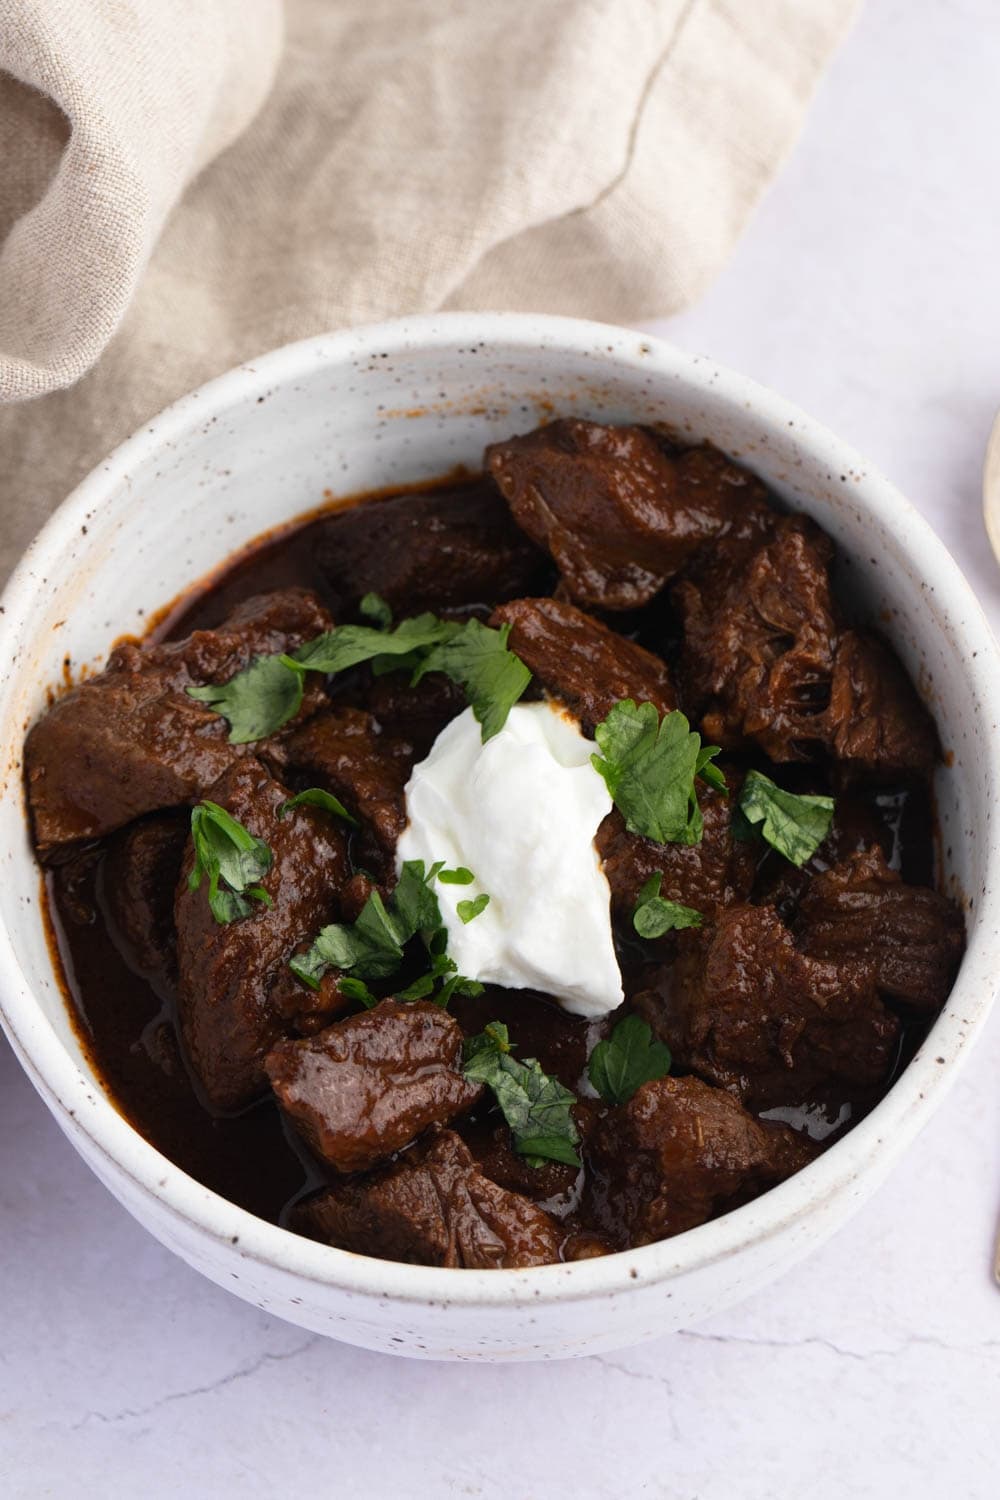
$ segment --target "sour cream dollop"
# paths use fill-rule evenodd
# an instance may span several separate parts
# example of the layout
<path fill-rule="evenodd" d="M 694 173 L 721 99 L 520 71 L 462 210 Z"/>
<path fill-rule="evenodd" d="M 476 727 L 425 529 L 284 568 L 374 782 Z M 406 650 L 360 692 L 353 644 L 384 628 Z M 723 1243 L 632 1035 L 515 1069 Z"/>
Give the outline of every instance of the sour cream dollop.
<path fill-rule="evenodd" d="M 592 840 L 613 803 L 606 785 L 589 760 L 595 748 L 566 713 L 545 702 L 514 705 L 502 730 L 483 745 L 480 726 L 469 708 L 443 728 L 426 759 L 415 766 L 406 788 L 407 825 L 397 845 L 397 865 L 416 859 L 470 869 L 476 878 L 472 885 L 434 883 L 448 937 L 448 951 L 463 976 L 508 987 L 537 989 L 559 1000 L 567 1011 L 592 1018 L 607 1014 L 623 1001 L 622 983 L 612 938 L 609 885 Z M 491 899 L 483 911 L 466 924 L 457 914 L 458 903 L 484 893 Z"/>

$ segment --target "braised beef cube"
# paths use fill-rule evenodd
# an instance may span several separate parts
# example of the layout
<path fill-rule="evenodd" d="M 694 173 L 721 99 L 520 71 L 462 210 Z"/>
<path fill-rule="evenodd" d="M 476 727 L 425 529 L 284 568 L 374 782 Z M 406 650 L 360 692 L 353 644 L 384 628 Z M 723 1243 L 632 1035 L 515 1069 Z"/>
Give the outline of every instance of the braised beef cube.
<path fill-rule="evenodd" d="M 559 1260 L 559 1236 L 555 1224 L 538 1205 L 497 1185 L 479 1172 L 467 1147 L 452 1130 L 436 1130 L 390 1165 L 360 1177 L 344 1181 L 298 1204 L 292 1214 L 292 1227 L 308 1236 L 361 1254 L 417 1264 L 477 1269 L 530 1267 Z"/>
<path fill-rule="evenodd" d="M 392 672 L 374 678 L 366 697 L 366 705 L 386 735 L 412 744 L 416 760 L 425 759 L 441 730 L 468 706 L 468 699 L 460 686 L 442 673 L 430 672 L 416 684 L 411 686 L 409 675 L 403 672 Z"/>
<path fill-rule="evenodd" d="M 624 698 L 651 702 L 662 715 L 674 708 L 676 702 L 666 662 L 570 604 L 552 598 L 518 599 L 495 610 L 490 622 L 495 628 L 510 623 L 509 648 L 525 662 L 541 686 L 579 719 L 586 734 L 607 716 L 614 704 Z"/>
<path fill-rule="evenodd" d="M 105 670 L 59 698 L 29 734 L 26 746 L 27 785 L 36 843 L 43 859 L 66 841 L 100 837 L 151 811 L 197 802 L 226 769 L 248 752 L 249 746 L 228 743 L 229 724 L 224 718 L 187 694 L 188 686 L 227 682 L 259 655 L 291 650 L 331 627 L 330 617 L 313 595 L 298 588 L 248 599 L 215 630 L 198 630 L 183 640 L 154 644 L 123 643 L 112 652 Z M 308 691 L 303 714 L 315 708 L 321 685 Z"/>
<path fill-rule="evenodd" d="M 544 1159 L 539 1166 L 531 1165 L 526 1158 L 513 1149 L 511 1133 L 506 1124 L 493 1124 L 489 1118 L 473 1127 L 465 1127 L 462 1132 L 463 1138 L 473 1155 L 478 1169 L 493 1182 L 510 1191 L 519 1193 L 535 1201 L 546 1202 L 550 1208 L 558 1207 L 565 1211 L 570 1205 L 580 1174 L 579 1167 Z"/>
<path fill-rule="evenodd" d="M 637 427 L 603 425 L 564 418 L 528 434 L 491 445 L 486 451 L 486 465 L 523 530 L 554 557 L 569 596 L 581 604 L 610 609 L 630 609 L 648 603 L 705 540 L 746 522 L 748 516 L 767 513 L 766 492 L 757 480 L 718 455 L 696 461 L 671 456 L 649 432 Z"/>
<path fill-rule="evenodd" d="M 366 1170 L 407 1145 L 432 1124 L 444 1124 L 470 1109 L 482 1095 L 482 1086 L 465 1079 L 461 1071 L 463 1034 L 456 1020 L 431 1002 L 399 1002 L 390 999 L 367 1011 L 336 1023 L 312 1038 L 278 1043 L 267 1058 L 267 1071 L 279 1102 L 318 1156 L 343 1173 Z"/>
<path fill-rule="evenodd" d="M 640 889 L 653 875 L 662 874 L 660 896 L 690 907 L 708 917 L 718 907 L 747 899 L 754 882 L 757 855 L 751 843 L 732 836 L 732 812 L 742 779 L 740 773 L 725 769 L 730 796 L 699 783 L 698 793 L 704 824 L 702 840 L 696 845 L 662 844 L 627 830 L 622 814 L 615 808 L 600 825 L 594 842 L 611 889 L 613 911 L 627 923 L 634 912 Z"/>
<path fill-rule="evenodd" d="M 872 967 L 879 992 L 920 1010 L 937 1011 L 943 1004 L 951 988 L 964 948 L 964 923 L 957 906 L 931 889 L 908 885 L 887 864 L 879 848 L 852 857 L 810 880 L 800 904 L 795 927 L 801 947 L 813 958 L 837 964 L 859 960 Z"/>
<path fill-rule="evenodd" d="M 813 1159 L 814 1152 L 808 1141 L 784 1125 L 758 1121 L 730 1094 L 692 1077 L 668 1077 L 643 1084 L 626 1104 L 610 1110 L 596 1131 L 589 1154 L 598 1176 L 592 1188 L 590 1208 L 599 1227 L 620 1246 L 649 1244 L 688 1230 L 741 1203 L 790 1176 Z"/>
<path fill-rule="evenodd" d="M 170 991 L 176 978 L 176 954 L 174 920 L 174 898 L 190 828 L 190 815 L 186 813 L 154 814 L 111 837 L 101 869 L 100 891 L 111 934 L 127 965 L 151 984 L 161 996 Z"/>
<path fill-rule="evenodd" d="M 404 790 L 415 758 L 411 743 L 382 734 L 373 716 L 357 708 L 338 708 L 317 715 L 283 742 L 279 763 L 299 777 L 335 794 L 362 824 L 370 846 L 362 845 L 362 863 L 392 861 L 398 837 L 406 823 Z"/>
<path fill-rule="evenodd" d="M 487 480 L 459 487 L 400 495 L 366 502 L 333 515 L 319 528 L 318 561 L 338 611 L 353 608 L 366 593 L 375 592 L 386 600 L 397 617 L 477 603 L 491 605 L 546 584 L 548 561 L 515 524 L 502 498 Z"/>
<path fill-rule="evenodd" d="M 638 997 L 636 1007 L 670 1046 L 676 1065 L 736 1094 L 754 1111 L 824 1101 L 835 1084 L 840 1095 L 884 1083 L 896 1056 L 899 1023 L 878 998 L 871 965 L 853 960 L 835 964 L 822 961 L 800 951 L 773 908 L 736 905 L 719 912 L 714 927 L 678 934 L 678 957 L 663 995 Z"/>
<path fill-rule="evenodd" d="M 812 758 L 820 752 L 827 735 L 826 721 L 836 642 L 829 577 L 832 547 L 828 539 L 802 516 L 781 520 L 772 539 L 757 547 L 721 548 L 718 562 L 709 548 L 691 577 L 680 580 L 673 591 L 684 629 L 681 671 L 683 706 L 700 721 L 703 737 L 733 750 L 757 744 L 777 763 Z"/>
<path fill-rule="evenodd" d="M 177 1004 L 189 1060 L 211 1108 L 221 1112 L 236 1111 L 254 1100 L 266 1088 L 265 1056 L 285 1032 L 287 1023 L 272 1005 L 271 989 L 284 979 L 284 971 L 295 949 L 338 915 L 337 893 L 348 875 L 345 838 L 337 821 L 321 810 L 301 806 L 276 815 L 291 793 L 250 756 L 237 763 L 209 791 L 209 796 L 272 850 L 273 864 L 261 882 L 273 904 L 253 903 L 250 916 L 220 925 L 210 910 L 206 880 L 193 892 L 187 884 L 194 862 L 193 845 L 189 842 L 175 903 L 179 979 Z"/>
<path fill-rule="evenodd" d="M 930 778 L 940 755 L 936 729 L 896 656 L 877 636 L 849 631 L 841 637 L 834 658 L 827 728 L 831 752 L 856 775 L 883 780 L 901 777 Z"/>
<path fill-rule="evenodd" d="M 299 979 L 288 964 L 278 970 L 269 989 L 269 1002 L 273 1011 L 283 1024 L 283 1029 L 299 1036 L 312 1036 L 324 1029 L 339 1017 L 354 1007 L 355 1001 L 343 992 L 341 985 L 342 974 L 331 969 L 321 976 L 316 990 Z M 312 945 L 307 941 L 298 945 L 291 957 L 303 957 Z M 353 920 L 345 910 L 341 899 L 341 919 Z"/>

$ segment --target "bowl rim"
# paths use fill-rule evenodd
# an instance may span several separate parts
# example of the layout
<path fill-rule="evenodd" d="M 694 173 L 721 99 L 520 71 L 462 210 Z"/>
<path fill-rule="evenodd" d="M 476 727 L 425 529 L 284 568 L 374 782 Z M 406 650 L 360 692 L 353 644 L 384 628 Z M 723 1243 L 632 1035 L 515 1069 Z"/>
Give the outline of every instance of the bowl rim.
<path fill-rule="evenodd" d="M 973 914 L 968 951 L 947 1003 L 913 1060 L 870 1114 L 819 1159 L 748 1204 L 671 1239 L 589 1260 L 518 1270 L 462 1270 L 380 1260 L 319 1244 L 256 1217 L 200 1184 L 161 1154 L 119 1112 L 97 1078 L 71 1058 L 26 981 L 6 926 L 0 927 L 0 1020 L 25 1070 L 75 1145 L 85 1138 L 102 1163 L 99 1177 L 126 1176 L 145 1205 L 152 1201 L 170 1220 L 211 1238 L 246 1262 L 357 1296 L 407 1303 L 493 1307 L 609 1297 L 706 1267 L 778 1236 L 845 1191 L 873 1165 L 888 1170 L 943 1097 L 988 1015 L 997 983 L 1000 924 L 1000 831 L 991 826 L 983 858 L 988 877 Z M 586 320 L 518 313 L 442 313 L 403 318 L 304 339 L 242 363 L 173 403 L 122 443 L 86 477 L 50 517 L 20 560 L 2 595 L 0 650 L 14 660 L 19 627 L 37 586 L 37 570 L 48 573 L 90 512 L 126 481 L 135 463 L 237 404 L 320 369 L 383 353 L 485 346 L 484 368 L 495 355 L 529 349 L 574 355 L 600 351 L 607 365 L 629 365 L 663 381 L 667 398 L 670 380 L 752 412 L 763 432 L 794 426 L 796 441 L 833 472 L 859 473 L 851 498 L 873 518 L 895 531 L 919 577 L 933 581 L 937 607 L 949 625 L 971 695 L 986 703 L 1000 701 L 1000 654 L 982 608 L 953 558 L 919 512 L 853 449 L 791 403 L 749 378 L 650 335 Z M 1000 789 L 1000 751 L 995 738 L 987 753 L 989 790 Z"/>

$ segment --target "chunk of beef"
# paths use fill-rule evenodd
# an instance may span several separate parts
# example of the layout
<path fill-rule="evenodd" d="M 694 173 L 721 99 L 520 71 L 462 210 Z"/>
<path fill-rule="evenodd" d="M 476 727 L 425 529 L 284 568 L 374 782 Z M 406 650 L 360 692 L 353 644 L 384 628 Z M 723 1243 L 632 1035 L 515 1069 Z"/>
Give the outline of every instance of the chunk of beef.
<path fill-rule="evenodd" d="M 726 550 L 717 564 L 709 551 L 694 575 L 677 583 L 673 594 L 685 629 L 680 671 L 684 706 L 700 720 L 704 737 L 733 750 L 755 742 L 776 762 L 807 759 L 818 753 L 826 737 L 825 713 L 828 708 L 836 638 L 829 579 L 832 546 L 824 535 L 802 517 L 782 519 L 773 538 L 760 546 Z"/>
<path fill-rule="evenodd" d="M 475 1158 L 478 1169 L 493 1182 L 506 1189 L 545 1204 L 552 1211 L 567 1211 L 580 1175 L 580 1169 L 571 1165 L 544 1159 L 539 1166 L 533 1165 L 513 1149 L 510 1129 L 503 1123 L 494 1125 L 489 1117 L 484 1122 L 462 1129 L 463 1139 Z"/>
<path fill-rule="evenodd" d="M 756 1121 L 731 1094 L 691 1077 L 668 1077 L 643 1084 L 626 1104 L 609 1111 L 595 1133 L 589 1154 L 599 1177 L 591 1189 L 591 1208 L 597 1223 L 618 1245 L 643 1245 L 683 1232 L 757 1195 L 806 1165 L 814 1154 L 809 1142 L 784 1125 Z"/>
<path fill-rule="evenodd" d="M 964 924 L 957 906 L 931 889 L 908 885 L 887 865 L 881 850 L 877 848 L 855 855 L 809 881 L 800 904 L 795 928 L 801 946 L 813 958 L 837 964 L 859 960 L 872 968 L 879 992 L 920 1010 L 937 1011 L 948 996 L 964 947 Z"/>
<path fill-rule="evenodd" d="M 153 644 L 124 643 L 113 650 L 106 669 L 57 700 L 29 734 L 26 746 L 27 785 L 36 843 L 42 858 L 67 841 L 99 837 L 149 812 L 198 801 L 225 770 L 248 751 L 248 746 L 228 743 L 228 721 L 186 693 L 188 686 L 226 682 L 259 655 L 291 650 L 330 627 L 331 619 L 314 595 L 298 588 L 256 597 L 239 606 L 216 630 L 198 630 L 183 640 Z M 302 713 L 313 710 L 322 686 L 310 689 Z"/>
<path fill-rule="evenodd" d="M 415 758 L 411 743 L 382 734 L 373 716 L 357 708 L 336 708 L 316 716 L 285 739 L 273 758 L 276 765 L 335 794 L 362 824 L 374 847 L 362 849 L 362 863 L 367 855 L 377 863 L 392 860 L 398 838 L 406 822 L 404 790 Z"/>
<path fill-rule="evenodd" d="M 394 739 L 405 740 L 413 746 L 415 760 L 421 760 L 428 755 L 440 731 L 468 706 L 468 699 L 460 686 L 444 674 L 437 672 L 428 673 L 416 685 L 411 685 L 408 672 L 390 672 L 374 678 L 366 696 L 366 705 L 377 721 L 383 733 Z"/>
<path fill-rule="evenodd" d="M 129 967 L 148 981 L 161 996 L 171 991 L 176 978 L 176 954 L 174 924 L 174 898 L 190 828 L 190 817 L 185 813 L 169 812 L 148 817 L 113 836 L 109 842 L 100 873 L 100 897 L 114 941 Z"/>
<path fill-rule="evenodd" d="M 591 733 L 621 698 L 652 702 L 662 715 L 676 706 L 666 662 L 568 603 L 549 598 L 515 600 L 495 610 L 490 622 L 493 626 L 512 625 L 508 646 L 524 661 L 543 688 L 578 717 L 586 733 Z"/>
<path fill-rule="evenodd" d="M 343 992 L 341 985 L 342 973 L 331 969 L 321 976 L 316 990 L 299 979 L 289 965 L 278 969 L 269 990 L 269 1002 L 272 1010 L 282 1023 L 282 1030 L 300 1036 L 312 1036 L 326 1028 L 332 1021 L 354 1007 L 355 1001 Z M 311 946 L 310 940 L 299 944 L 290 957 L 303 957 Z M 341 920 L 354 920 L 344 909 L 343 892 L 347 886 L 341 889 Z"/>
<path fill-rule="evenodd" d="M 487 468 L 506 498 L 519 525 L 555 558 L 568 594 L 579 603 L 610 609 L 629 609 L 648 603 L 704 541 L 767 511 L 766 492 L 760 483 L 718 455 L 674 458 L 646 429 L 624 426 L 615 427 L 564 418 L 528 434 L 489 446 L 486 451 Z"/>
<path fill-rule="evenodd" d="M 559 1260 L 559 1237 L 555 1224 L 538 1205 L 495 1184 L 477 1170 L 472 1155 L 457 1134 L 449 1130 L 436 1130 L 393 1163 L 364 1176 L 344 1181 L 300 1203 L 293 1212 L 291 1227 L 312 1237 L 361 1254 L 419 1264 L 477 1269 L 530 1267 Z"/>
<path fill-rule="evenodd" d="M 611 889 L 613 911 L 622 919 L 631 919 L 641 886 L 657 872 L 663 875 L 660 892 L 664 898 L 689 906 L 707 916 L 717 908 L 748 899 L 754 880 L 757 856 L 750 842 L 734 838 L 732 831 L 732 812 L 742 778 L 739 773 L 727 767 L 728 796 L 713 788 L 699 784 L 699 800 L 704 821 L 703 839 L 696 845 L 662 844 L 628 831 L 621 813 L 615 808 L 600 825 L 594 842 Z"/>
<path fill-rule="evenodd" d="M 875 635 L 847 631 L 841 636 L 834 658 L 829 708 L 826 717 L 826 731 L 832 753 L 856 775 L 884 780 L 902 777 L 929 778 L 940 755 L 936 727 L 894 653 Z"/>
<path fill-rule="evenodd" d="M 833 1083 L 841 1093 L 884 1083 L 895 1057 L 900 1024 L 878 998 L 870 965 L 861 962 L 827 963 L 801 952 L 772 908 L 736 905 L 718 913 L 714 927 L 679 934 L 677 959 L 664 996 L 641 996 L 636 1006 L 668 1043 L 679 1066 L 737 1094 L 752 1110 L 824 1101 Z"/>
<path fill-rule="evenodd" d="M 209 907 L 206 880 L 196 892 L 186 883 L 195 860 L 190 841 L 175 902 L 179 980 L 177 1005 L 188 1056 L 210 1106 L 217 1111 L 236 1111 L 252 1101 L 267 1086 L 264 1059 L 288 1025 L 276 1010 L 270 997 L 296 947 L 337 915 L 337 894 L 348 873 L 345 839 L 338 822 L 323 811 L 298 806 L 279 819 L 276 812 L 291 794 L 248 756 L 237 763 L 210 789 L 210 797 L 271 848 L 274 864 L 261 882 L 274 904 L 255 903 L 249 917 L 224 924 L 216 923 Z"/>
<path fill-rule="evenodd" d="M 515 524 L 501 496 L 487 480 L 458 487 L 399 495 L 360 504 L 333 515 L 319 527 L 318 562 L 339 611 L 353 608 L 368 591 L 382 595 L 398 617 L 476 603 L 491 605 L 546 585 L 548 561 Z"/>
<path fill-rule="evenodd" d="M 279 1042 L 267 1058 L 267 1070 L 278 1101 L 317 1154 L 341 1173 L 360 1172 L 390 1157 L 433 1124 L 444 1124 L 470 1109 L 482 1095 L 482 1087 L 465 1079 L 461 1071 L 462 1033 L 457 1021 L 431 1002 L 400 1002 L 389 999 L 368 1011 L 338 1022 L 307 1040 Z"/>

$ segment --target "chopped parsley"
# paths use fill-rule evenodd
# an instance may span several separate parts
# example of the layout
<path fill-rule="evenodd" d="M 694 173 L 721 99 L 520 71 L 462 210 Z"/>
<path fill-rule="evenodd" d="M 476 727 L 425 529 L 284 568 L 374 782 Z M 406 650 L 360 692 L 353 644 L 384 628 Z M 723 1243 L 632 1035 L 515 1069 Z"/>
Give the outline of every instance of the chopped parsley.
<path fill-rule="evenodd" d="M 443 1008 L 456 992 L 472 996 L 482 991 L 482 985 L 457 973 L 456 963 L 445 954 L 446 935 L 437 898 L 429 884 L 443 869 L 440 861 L 426 871 L 422 860 L 406 861 L 395 889 L 386 903 L 378 891 L 372 891 L 354 924 L 336 923 L 323 927 L 306 953 L 293 957 L 289 965 L 299 979 L 316 990 L 324 973 L 332 967 L 342 972 L 338 983 L 343 993 L 369 1007 L 379 1001 L 364 981 L 390 978 L 403 963 L 405 946 L 420 933 L 431 957 L 429 971 L 397 994 L 397 999 L 414 1000 L 431 996 Z"/>
<path fill-rule="evenodd" d="M 457 903 L 456 910 L 463 924 L 467 924 L 483 912 L 490 901 L 490 895 L 483 893 L 473 899 L 461 900 Z"/>
<path fill-rule="evenodd" d="M 188 879 L 188 889 L 196 892 L 207 874 L 209 907 L 216 923 L 225 924 L 250 916 L 254 900 L 268 906 L 274 905 L 270 896 L 260 883 L 273 863 L 272 851 L 266 843 L 250 834 L 242 824 L 217 803 L 206 800 L 193 807 L 191 818 L 191 830 L 195 861 Z"/>
<path fill-rule="evenodd" d="M 643 1083 L 667 1076 L 670 1070 L 672 1059 L 669 1047 L 653 1038 L 650 1026 L 634 1014 L 618 1022 L 609 1039 L 598 1043 L 592 1051 L 588 1065 L 588 1076 L 592 1085 L 605 1100 L 614 1105 L 625 1104 Z"/>
<path fill-rule="evenodd" d="M 302 705 L 304 673 L 315 671 L 331 675 L 369 661 L 375 675 L 391 671 L 409 670 L 414 685 L 429 671 L 442 671 L 462 687 L 482 728 L 484 743 L 501 729 L 513 704 L 522 696 L 531 678 L 529 669 L 507 646 L 509 624 L 496 631 L 474 618 L 463 622 L 443 619 L 429 612 L 403 620 L 393 628 L 388 604 L 371 593 L 361 601 L 361 612 L 376 625 L 347 624 L 325 632 L 292 652 L 260 657 L 226 684 L 188 688 L 188 694 L 229 720 L 231 743 L 244 743 L 269 736 L 289 721 Z"/>
<path fill-rule="evenodd" d="M 695 909 L 660 896 L 663 875 L 658 871 L 648 879 L 640 889 L 633 915 L 633 927 L 640 937 L 650 940 L 659 938 L 669 931 L 702 926 L 703 915 Z"/>
<path fill-rule="evenodd" d="M 402 621 L 395 628 L 385 629 L 364 625 L 343 625 L 324 633 L 289 654 L 282 655 L 280 659 L 295 672 L 316 671 L 331 675 L 376 658 L 405 657 L 416 651 L 422 651 L 447 639 L 461 628 L 456 622 L 444 620 L 428 612 Z"/>
<path fill-rule="evenodd" d="M 625 818 L 627 829 L 661 843 L 697 844 L 702 840 L 703 824 L 695 787 L 696 776 L 724 792 L 725 778 L 711 762 L 720 752 L 719 746 L 703 746 L 699 735 L 691 730 L 687 718 L 676 709 L 661 718 L 653 704 L 625 699 L 616 703 L 602 723 L 596 726 L 595 738 L 601 753 L 591 757 L 594 766 L 604 779 L 615 803 Z"/>
<path fill-rule="evenodd" d="M 829 832 L 834 810 L 834 799 L 828 796 L 793 794 L 778 787 L 770 778 L 755 770 L 750 770 L 746 776 L 739 797 L 739 811 L 750 825 L 757 825 L 765 841 L 791 862 L 800 867 L 814 854 Z"/>
<path fill-rule="evenodd" d="M 477 720 L 482 727 L 482 741 L 486 742 L 502 729 L 511 707 L 522 697 L 531 679 L 529 668 L 506 646 L 511 628 L 508 623 L 495 630 L 472 618 L 445 640 L 431 649 L 414 671 L 413 682 L 417 683 L 424 674 L 434 671 L 443 672 L 463 688 Z"/>
<path fill-rule="evenodd" d="M 289 671 L 281 655 L 257 656 L 250 665 L 225 684 L 187 688 L 188 695 L 205 704 L 214 712 L 226 718 L 230 724 L 229 743 L 250 743 L 273 733 L 294 717 L 302 704 L 303 682 L 300 674 Z"/>
<path fill-rule="evenodd" d="M 392 611 L 388 603 L 380 596 L 372 591 L 364 595 L 359 604 L 359 611 L 365 618 L 371 620 L 380 630 L 388 630 L 392 623 Z"/>
<path fill-rule="evenodd" d="M 480 1035 L 465 1041 L 463 1072 L 467 1078 L 482 1083 L 491 1089 L 512 1133 L 514 1149 L 536 1168 L 549 1159 L 577 1167 L 582 1164 L 575 1148 L 579 1142 L 579 1134 L 571 1111 L 576 1097 L 556 1079 L 545 1074 L 536 1059 L 517 1061 L 512 1056 L 507 1026 L 495 1020 L 488 1024 Z"/>
<path fill-rule="evenodd" d="M 313 787 L 304 790 L 285 801 L 277 808 L 277 817 L 282 818 L 288 810 L 304 804 L 318 807 L 337 817 L 341 818 L 358 827 L 358 821 L 335 796 L 321 788 Z"/>

